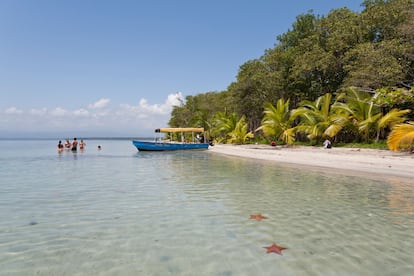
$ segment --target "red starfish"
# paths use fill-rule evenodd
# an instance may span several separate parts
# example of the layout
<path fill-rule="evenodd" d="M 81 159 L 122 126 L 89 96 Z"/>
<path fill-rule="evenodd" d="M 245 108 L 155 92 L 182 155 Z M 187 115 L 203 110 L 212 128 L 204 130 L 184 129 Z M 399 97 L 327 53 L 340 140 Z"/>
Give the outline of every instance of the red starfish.
<path fill-rule="evenodd" d="M 254 215 L 250 215 L 250 219 L 255 219 L 259 221 L 263 219 L 267 219 L 267 217 L 262 215 L 263 214 L 252 214 Z"/>
<path fill-rule="evenodd" d="M 280 255 L 282 255 L 282 250 L 286 249 L 288 249 L 283 247 L 276 245 L 274 242 L 271 246 L 263 247 L 267 249 L 267 253 L 276 253 Z"/>

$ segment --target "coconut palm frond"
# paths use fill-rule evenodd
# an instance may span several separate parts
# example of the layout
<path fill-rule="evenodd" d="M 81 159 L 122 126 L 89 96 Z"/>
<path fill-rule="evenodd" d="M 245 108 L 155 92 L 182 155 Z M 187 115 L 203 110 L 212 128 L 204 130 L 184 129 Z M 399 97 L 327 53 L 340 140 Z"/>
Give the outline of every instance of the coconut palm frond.
<path fill-rule="evenodd" d="M 254 134 L 252 132 L 248 132 L 248 124 L 246 121 L 245 116 L 242 116 L 238 122 L 237 123 L 235 129 L 231 132 L 229 134 L 230 138 L 226 141 L 229 143 L 240 144 L 245 144 L 248 139 L 254 138 Z"/>
<path fill-rule="evenodd" d="M 414 121 L 411 121 L 411 122 L 400 124 L 395 125 L 387 139 L 387 144 L 390 150 L 396 151 L 409 149 L 413 146 L 414 140 Z"/>
<path fill-rule="evenodd" d="M 287 143 L 286 136 L 282 134 L 292 127 L 294 119 L 295 118 L 291 116 L 291 112 L 289 108 L 289 100 L 285 101 L 284 99 L 279 99 L 274 107 L 270 102 L 265 105 L 264 116 L 260 127 L 255 131 L 262 130 L 265 136 L 274 138 L 278 137 Z"/>
<path fill-rule="evenodd" d="M 412 110 L 408 109 L 402 110 L 397 109 L 393 109 L 391 110 L 381 118 L 379 119 L 378 124 L 379 128 L 384 128 L 387 126 L 391 126 L 402 123 L 408 119 L 404 116 L 407 114 Z"/>
<path fill-rule="evenodd" d="M 286 144 L 291 145 L 295 140 L 296 129 L 294 128 L 289 128 L 291 129 L 287 129 L 281 134 L 280 139 L 286 143 Z"/>
<path fill-rule="evenodd" d="M 333 137 L 343 128 L 343 125 L 341 124 L 334 124 L 330 125 L 324 132 L 324 135 L 326 135 L 332 138 Z"/>

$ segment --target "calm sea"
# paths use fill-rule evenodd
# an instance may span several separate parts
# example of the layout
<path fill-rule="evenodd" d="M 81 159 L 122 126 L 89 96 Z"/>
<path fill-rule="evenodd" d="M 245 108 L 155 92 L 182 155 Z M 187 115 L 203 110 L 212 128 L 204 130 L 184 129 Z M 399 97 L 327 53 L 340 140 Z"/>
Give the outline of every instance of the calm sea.
<path fill-rule="evenodd" d="M 414 184 L 392 181 L 376 181 L 362 178 L 283 167 L 273 163 L 227 157 L 207 151 L 151 153 L 137 152 L 129 140 L 86 140 L 85 151 L 56 153 L 56 140 L 1 140 L 0 145 L 0 275 L 329 275 L 414 275 Z M 265 247 L 274 243 L 286 248 L 282 255 L 267 254 Z M 258 221 L 249 218 L 253 214 L 262 214 L 268 218 Z M 103 150 L 96 150 L 99 144 Z"/>

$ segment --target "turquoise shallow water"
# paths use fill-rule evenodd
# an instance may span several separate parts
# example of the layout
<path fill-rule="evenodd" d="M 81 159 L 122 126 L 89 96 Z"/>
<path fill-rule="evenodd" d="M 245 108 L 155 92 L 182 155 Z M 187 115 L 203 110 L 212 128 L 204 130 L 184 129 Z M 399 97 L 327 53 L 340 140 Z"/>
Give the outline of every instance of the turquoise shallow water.
<path fill-rule="evenodd" d="M 57 154 L 55 147 L 58 141 L 44 140 L 26 140 L 22 141 L 0 141 L 0 267 L 0 275 L 412 275 L 414 271 L 414 184 L 375 180 L 283 167 L 276 164 L 228 157 L 207 152 L 138 153 L 129 140 L 88 140 L 85 152 Z M 286 247 L 282 255 L 267 254 L 264 247 L 274 243 Z M 250 219 L 250 215 L 260 213 L 269 218 L 259 221 Z M 97 144 L 102 145 L 103 151 L 97 151 Z"/>

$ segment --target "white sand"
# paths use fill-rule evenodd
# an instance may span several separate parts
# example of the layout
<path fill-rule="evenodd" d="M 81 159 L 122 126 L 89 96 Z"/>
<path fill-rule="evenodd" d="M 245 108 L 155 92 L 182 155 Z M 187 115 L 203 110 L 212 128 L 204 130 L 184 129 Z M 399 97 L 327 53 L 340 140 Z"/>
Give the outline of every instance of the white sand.
<path fill-rule="evenodd" d="M 265 145 L 225 145 L 219 144 L 209 148 L 209 151 L 216 153 L 247 158 L 252 158 L 270 161 L 292 166 L 307 166 L 315 168 L 329 170 L 349 175 L 358 174 L 377 179 L 392 178 L 414 183 L 414 154 L 410 153 L 393 152 L 388 150 L 381 150 L 350 148 L 337 148 L 325 149 L 322 147 L 309 147 L 301 146 L 285 147 Z"/>

